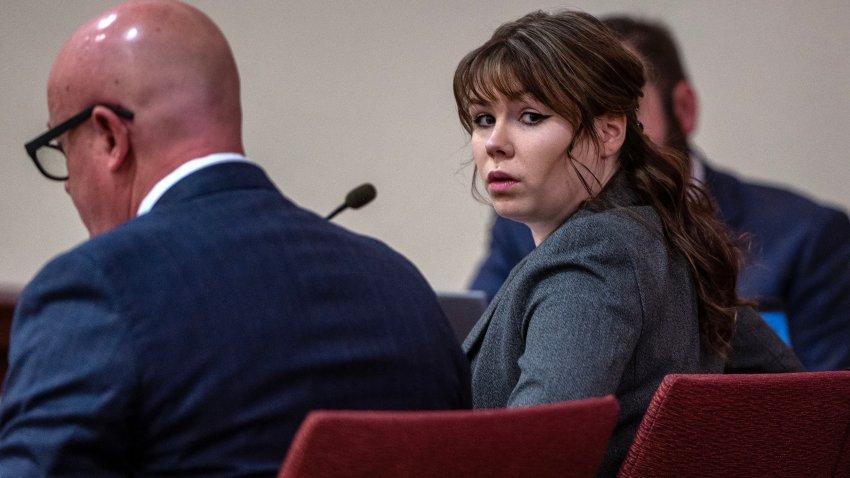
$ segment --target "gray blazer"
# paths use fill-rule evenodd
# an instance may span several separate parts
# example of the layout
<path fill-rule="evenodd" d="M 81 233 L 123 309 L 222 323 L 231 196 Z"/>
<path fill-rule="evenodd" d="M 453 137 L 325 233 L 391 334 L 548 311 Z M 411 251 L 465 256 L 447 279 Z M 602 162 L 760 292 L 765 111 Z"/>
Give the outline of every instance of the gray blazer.
<path fill-rule="evenodd" d="M 771 327 L 764 322 L 756 311 L 750 307 L 741 307 L 737 315 L 735 335 L 732 340 L 730 353 L 726 360 L 724 373 L 729 374 L 756 373 L 778 373 L 801 372 L 806 370 L 791 348 L 784 343 L 776 334 Z"/>
<path fill-rule="evenodd" d="M 696 292 L 685 259 L 665 246 L 659 218 L 651 207 L 640 205 L 623 172 L 614 177 L 602 194 L 618 207 L 584 206 L 514 268 L 462 346 L 472 364 L 473 408 L 518 407 L 615 394 L 621 408 L 614 434 L 600 471 L 600 476 L 615 476 L 650 401 L 663 377 L 671 373 L 723 373 L 724 361 L 700 346 Z"/>

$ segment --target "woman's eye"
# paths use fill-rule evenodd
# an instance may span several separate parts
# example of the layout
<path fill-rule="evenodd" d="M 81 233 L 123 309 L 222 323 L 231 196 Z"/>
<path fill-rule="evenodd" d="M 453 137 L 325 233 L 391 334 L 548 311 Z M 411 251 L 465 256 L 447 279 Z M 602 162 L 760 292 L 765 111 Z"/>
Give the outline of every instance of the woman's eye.
<path fill-rule="evenodd" d="M 535 125 L 541 122 L 551 116 L 538 113 L 532 112 L 526 112 L 522 114 L 521 119 L 522 122 L 529 125 Z"/>
<path fill-rule="evenodd" d="M 474 124 L 479 127 L 485 127 L 492 126 L 495 122 L 494 116 L 487 114 L 480 114 L 475 116 L 473 120 Z"/>

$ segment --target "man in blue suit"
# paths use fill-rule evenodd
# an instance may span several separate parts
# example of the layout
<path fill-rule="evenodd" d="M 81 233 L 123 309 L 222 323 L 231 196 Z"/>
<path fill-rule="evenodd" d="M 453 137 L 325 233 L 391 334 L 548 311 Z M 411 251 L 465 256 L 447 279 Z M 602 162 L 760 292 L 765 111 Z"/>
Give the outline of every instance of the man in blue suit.
<path fill-rule="evenodd" d="M 229 46 L 218 28 L 201 12 L 185 4 L 161 0 L 144 0 L 121 5 L 86 24 L 71 37 L 54 64 L 47 86 L 51 130 L 26 146 L 42 173 L 63 182 L 92 238 L 46 265 L 22 293 L 13 325 L 9 366 L 0 414 L 0 476 L 274 476 L 303 417 L 310 409 L 450 409 L 470 406 L 469 368 L 430 287 L 412 264 L 380 242 L 348 232 L 291 203 L 277 190 L 263 171 L 242 155 L 239 78 Z M 50 152 L 67 157 L 51 164 Z"/>
<path fill-rule="evenodd" d="M 721 217 L 734 232 L 749 234 L 749 248 L 745 248 L 745 265 L 739 278 L 738 291 L 741 296 L 782 307 L 787 317 L 791 346 L 808 370 L 832 370 L 850 367 L 850 221 L 844 212 L 819 205 L 804 197 L 781 188 L 743 181 L 710 165 L 698 150 L 690 146 L 688 139 L 695 132 L 698 115 L 696 95 L 686 75 L 675 43 L 667 29 L 657 24 L 620 16 L 604 20 L 645 63 L 648 78 L 639 112 L 646 133 L 656 142 L 685 152 L 692 159 L 692 173 L 696 180 L 703 182 L 715 200 Z M 497 216 L 491 230 L 490 249 L 470 287 L 494 295 L 512 268 L 534 247 L 530 232 L 524 225 Z"/>

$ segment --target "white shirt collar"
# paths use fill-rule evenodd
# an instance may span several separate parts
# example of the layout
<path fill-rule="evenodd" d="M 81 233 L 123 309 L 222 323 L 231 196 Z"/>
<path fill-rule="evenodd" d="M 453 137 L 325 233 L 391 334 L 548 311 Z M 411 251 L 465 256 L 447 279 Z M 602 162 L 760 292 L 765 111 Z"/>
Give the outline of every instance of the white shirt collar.
<path fill-rule="evenodd" d="M 251 162 L 244 155 L 237 153 L 215 153 L 199 158 L 193 159 L 181 165 L 156 183 L 143 199 L 140 204 L 137 213 L 137 217 L 148 213 L 162 196 L 175 184 L 182 179 L 195 172 L 204 168 L 217 164 L 225 162 Z"/>

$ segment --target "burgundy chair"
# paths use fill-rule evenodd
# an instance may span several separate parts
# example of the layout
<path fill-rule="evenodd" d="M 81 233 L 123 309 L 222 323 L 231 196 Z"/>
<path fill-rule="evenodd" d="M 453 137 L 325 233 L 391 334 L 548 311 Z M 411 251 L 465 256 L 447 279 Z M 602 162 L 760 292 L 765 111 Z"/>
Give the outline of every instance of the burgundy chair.
<path fill-rule="evenodd" d="M 669 375 L 663 380 L 650 405 L 619 473 L 619 477 L 768 477 L 776 478 L 823 477 L 850 477 L 850 371 L 773 374 L 731 375 Z"/>
<path fill-rule="evenodd" d="M 615 425 L 619 406 L 614 396 L 608 396 L 534 407 L 492 410 L 436 411 L 316 411 L 309 413 L 295 437 L 277 478 L 405 477 L 410 478 L 435 477 L 552 477 L 562 478 L 594 477 Z"/>

